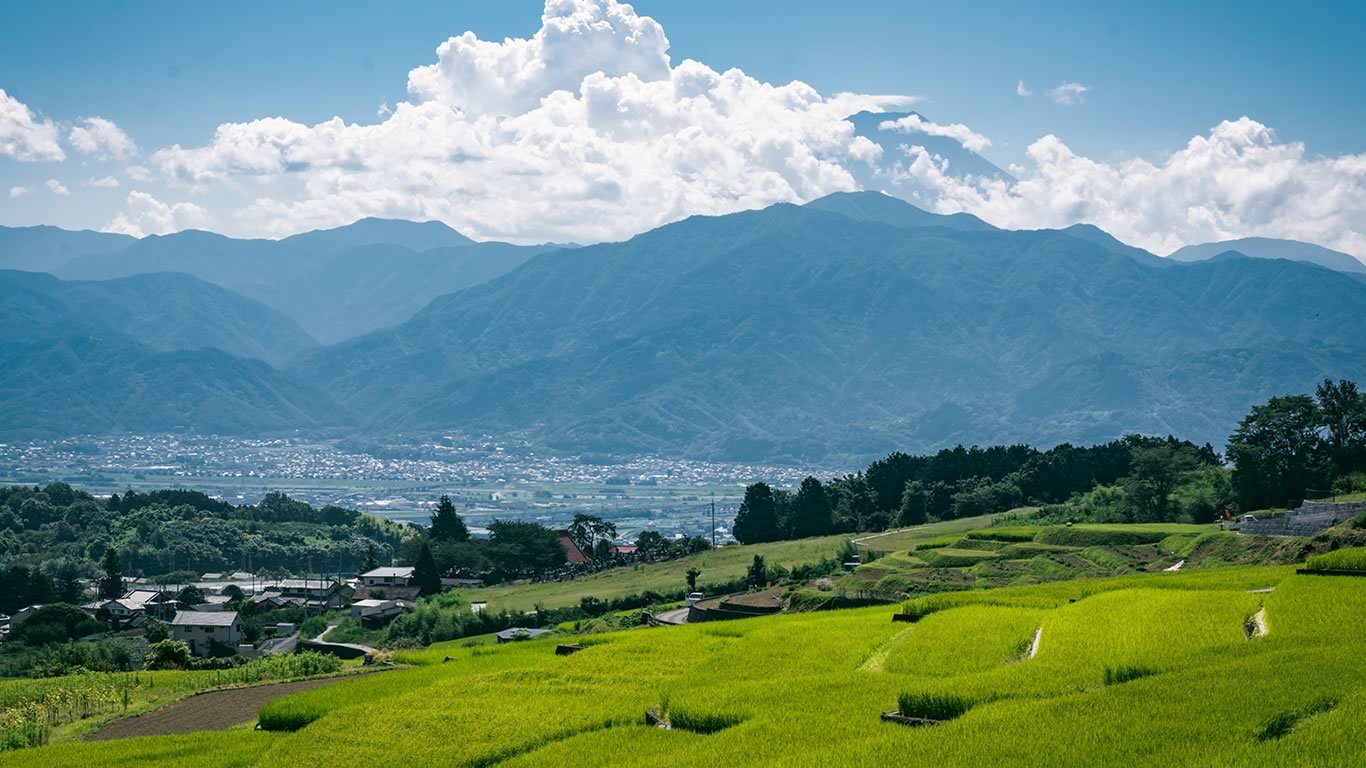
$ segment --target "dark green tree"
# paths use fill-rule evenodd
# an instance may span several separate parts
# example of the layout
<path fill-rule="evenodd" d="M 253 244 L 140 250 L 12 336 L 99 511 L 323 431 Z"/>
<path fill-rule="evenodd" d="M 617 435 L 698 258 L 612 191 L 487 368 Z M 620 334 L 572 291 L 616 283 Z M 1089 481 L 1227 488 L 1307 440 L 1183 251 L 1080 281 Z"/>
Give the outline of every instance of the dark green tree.
<path fill-rule="evenodd" d="M 438 594 L 441 590 L 440 574 L 428 543 L 424 542 L 414 565 L 413 583 L 418 587 L 420 596 L 428 596 Z"/>
<path fill-rule="evenodd" d="M 102 575 L 99 584 L 99 597 L 107 599 L 114 599 L 124 596 L 124 585 L 118 551 L 111 546 L 105 549 L 101 564 Z"/>
<path fill-rule="evenodd" d="M 464 521 L 456 511 L 448 495 L 442 495 L 439 500 L 438 505 L 431 517 L 430 535 L 433 540 L 455 541 L 459 542 L 468 541 L 470 537 L 468 529 Z"/>
<path fill-rule="evenodd" d="M 1322 417 L 1313 398 L 1306 395 L 1272 397 L 1267 403 L 1253 407 L 1230 438 L 1226 451 L 1235 468 L 1233 483 L 1240 506 L 1245 510 L 1285 505 L 1290 506 L 1305 498 L 1307 489 L 1324 487 L 1327 483 L 1323 441 L 1320 432 Z"/>
<path fill-rule="evenodd" d="M 778 540 L 781 536 L 779 528 L 777 504 L 771 486 L 759 481 L 747 487 L 734 521 L 733 534 L 738 541 L 745 544 Z"/>
<path fill-rule="evenodd" d="M 697 580 L 703 572 L 695 566 L 690 566 L 685 573 L 685 577 L 689 593 L 697 591 Z"/>
<path fill-rule="evenodd" d="M 1336 473 L 1340 475 L 1356 471 L 1366 470 L 1366 395 L 1360 392 L 1355 382 L 1348 380 L 1333 381 L 1327 378 L 1316 389 L 1317 404 L 1326 433 L 1327 448 Z"/>
<path fill-rule="evenodd" d="M 824 486 L 817 478 L 809 476 L 802 481 L 795 499 L 790 527 L 790 532 L 793 538 L 805 538 L 826 534 L 832 531 L 832 512 L 830 502 Z"/>
<path fill-rule="evenodd" d="M 906 483 L 903 492 L 897 518 L 897 524 L 901 526 L 910 526 L 921 525 L 927 522 L 930 492 L 920 480 L 913 480 Z"/>
<path fill-rule="evenodd" d="M 637 552 L 644 559 L 656 559 L 667 557 L 671 549 L 670 542 L 659 532 L 652 530 L 646 530 L 641 533 L 636 542 Z"/>
<path fill-rule="evenodd" d="M 369 572 L 379 567 L 373 543 L 366 543 L 366 556 L 362 572 Z"/>
<path fill-rule="evenodd" d="M 564 564 L 568 556 L 556 532 L 539 524 L 530 522 L 496 520 L 489 526 L 491 537 L 485 548 L 497 576 L 504 578 L 514 578 L 529 577 Z"/>
<path fill-rule="evenodd" d="M 79 604 L 83 602 L 83 590 L 80 580 L 81 576 L 80 569 L 76 562 L 65 558 L 57 566 L 55 570 L 55 585 L 57 593 L 57 599 L 61 602 L 73 604 Z"/>
<path fill-rule="evenodd" d="M 618 534 L 614 523 L 608 522 L 597 516 L 577 513 L 568 528 L 569 536 L 585 554 L 600 559 L 610 554 L 611 542 Z"/>
<path fill-rule="evenodd" d="M 748 568 L 746 576 L 748 585 L 753 588 L 761 589 L 767 586 L 768 578 L 766 563 L 763 555 L 755 554 L 751 564 Z"/>
<path fill-rule="evenodd" d="M 1171 497 L 1172 493 L 1180 483 L 1185 474 L 1196 467 L 1194 458 L 1187 453 L 1166 444 L 1148 447 L 1137 447 L 1133 449 L 1131 473 L 1119 483 L 1125 492 L 1126 505 L 1130 511 L 1130 520 L 1137 522 L 1166 522 L 1171 520 L 1173 507 Z"/>
<path fill-rule="evenodd" d="M 203 604 L 207 599 L 203 590 L 193 585 L 187 585 L 181 589 L 177 595 L 176 602 L 178 607 L 182 609 L 190 609 L 197 605 Z"/>

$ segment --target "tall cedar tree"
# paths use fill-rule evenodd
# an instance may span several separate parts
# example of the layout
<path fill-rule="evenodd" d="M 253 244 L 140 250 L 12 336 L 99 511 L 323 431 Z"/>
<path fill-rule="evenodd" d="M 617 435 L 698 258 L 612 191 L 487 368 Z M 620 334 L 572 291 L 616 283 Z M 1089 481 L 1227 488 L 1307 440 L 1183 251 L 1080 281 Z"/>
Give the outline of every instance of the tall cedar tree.
<path fill-rule="evenodd" d="M 779 527 L 777 505 L 771 488 L 767 483 L 760 482 L 751 485 L 746 488 L 743 500 L 736 514 L 733 533 L 737 540 L 745 544 L 778 540 L 782 536 Z"/>
<path fill-rule="evenodd" d="M 464 542 L 469 540 L 470 535 L 464 521 L 457 513 L 452 503 L 447 495 L 442 495 L 436 509 L 431 518 L 430 537 L 439 540 Z"/>
<path fill-rule="evenodd" d="M 101 598 L 110 599 L 116 599 L 122 597 L 124 592 L 124 584 L 117 549 L 108 546 L 102 560 L 102 568 L 103 574 L 99 584 L 99 594 Z"/>
<path fill-rule="evenodd" d="M 424 541 L 414 566 L 414 584 L 419 587 L 420 596 L 429 596 L 441 592 L 440 574 L 428 544 Z"/>

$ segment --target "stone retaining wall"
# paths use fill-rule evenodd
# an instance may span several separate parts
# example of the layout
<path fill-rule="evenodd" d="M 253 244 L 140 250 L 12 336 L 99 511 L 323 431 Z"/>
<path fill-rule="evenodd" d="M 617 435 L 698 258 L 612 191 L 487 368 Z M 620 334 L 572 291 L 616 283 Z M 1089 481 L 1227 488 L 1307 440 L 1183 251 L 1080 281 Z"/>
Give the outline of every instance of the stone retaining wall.
<path fill-rule="evenodd" d="M 1323 530 L 1353 517 L 1366 510 L 1366 502 L 1327 502 L 1305 501 L 1300 508 L 1289 511 L 1284 517 L 1239 523 L 1237 529 L 1240 533 L 1261 535 L 1310 537 Z"/>

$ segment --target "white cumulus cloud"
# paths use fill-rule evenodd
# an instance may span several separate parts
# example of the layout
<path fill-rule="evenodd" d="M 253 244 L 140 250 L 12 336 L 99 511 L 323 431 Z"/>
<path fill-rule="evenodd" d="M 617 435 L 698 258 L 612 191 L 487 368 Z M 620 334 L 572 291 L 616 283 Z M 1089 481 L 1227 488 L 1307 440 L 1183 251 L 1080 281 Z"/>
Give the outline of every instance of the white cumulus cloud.
<path fill-rule="evenodd" d="M 1050 91 L 1051 95 L 1054 101 L 1063 105 L 1072 105 L 1084 101 L 1084 94 L 1090 90 L 1086 85 L 1075 82 L 1064 82 Z"/>
<path fill-rule="evenodd" d="M 70 192 L 67 187 L 66 187 L 56 179 L 49 179 L 45 182 L 47 187 L 53 194 L 61 196 L 69 196 Z"/>
<path fill-rule="evenodd" d="M 68 131 L 68 141 L 79 152 L 86 155 L 93 155 L 102 158 L 127 159 L 136 153 L 136 146 L 132 139 L 112 121 L 99 117 L 88 117 L 81 120 Z"/>
<path fill-rule="evenodd" d="M 116 177 L 109 176 L 98 178 L 88 178 L 83 183 L 84 187 L 111 189 L 120 187 L 120 183 Z"/>
<path fill-rule="evenodd" d="M 27 105 L 0 89 L 0 155 L 5 155 L 20 161 L 59 161 L 65 159 L 65 155 L 58 141 L 58 128 L 50 120 L 37 118 Z"/>
<path fill-rule="evenodd" d="M 804 83 L 769 84 L 735 69 L 719 72 L 697 61 L 672 62 L 662 27 L 613 0 L 549 0 L 539 30 L 532 38 L 485 41 L 468 32 L 439 45 L 435 62 L 409 72 L 410 101 L 398 103 L 376 124 L 353 124 L 337 118 L 311 126 L 276 116 L 219 126 L 208 145 L 193 147 L 172 146 L 151 154 L 148 165 L 173 183 L 235 191 L 244 200 L 231 218 L 242 232 L 276 235 L 344 223 L 365 215 L 440 219 L 477 237 L 530 241 L 618 239 L 690 214 L 727 212 L 783 201 L 800 201 L 857 186 L 850 168 L 876 162 L 881 148 L 857 135 L 844 117 L 864 109 L 884 109 L 910 104 L 909 98 L 839 94 L 826 97 Z"/>
<path fill-rule="evenodd" d="M 163 203 L 150 194 L 135 190 L 129 193 L 126 203 L 126 210 L 118 214 L 103 230 L 110 232 L 127 234 L 137 237 L 155 234 L 167 234 L 186 229 L 207 227 L 212 220 L 208 213 L 198 205 L 186 202 Z"/>
<path fill-rule="evenodd" d="M 965 148 L 980 153 L 991 145 L 991 141 L 986 137 L 973 131 L 967 126 L 961 123 L 947 124 L 939 124 L 926 120 L 919 115 L 914 113 L 900 119 L 883 121 L 879 125 L 879 130 L 888 130 L 906 133 L 923 133 L 928 135 L 948 137 L 957 141 Z"/>
<path fill-rule="evenodd" d="M 1026 87 L 1022 79 L 1017 81 L 1016 94 L 1021 97 L 1028 97 L 1032 95 L 1032 91 Z"/>
<path fill-rule="evenodd" d="M 8 195 L 10 199 L 15 199 L 28 194 L 29 190 L 27 187 L 21 186 L 13 186 L 8 191 Z"/>
<path fill-rule="evenodd" d="M 1107 163 L 1076 154 L 1057 136 L 1047 135 L 1028 146 L 1029 165 L 1013 169 L 1017 180 L 964 179 L 948 176 L 942 164 L 923 150 L 912 149 L 902 171 L 937 195 L 936 210 L 943 212 L 969 211 L 999 226 L 1014 228 L 1062 227 L 1081 222 L 1094 224 L 1125 241 L 1164 255 L 1186 244 L 1259 236 L 1305 240 L 1366 258 L 1366 154 L 1329 157 L 1308 156 L 1302 143 L 1278 141 L 1270 128 L 1245 117 L 1220 123 L 1206 135 L 1193 137 L 1184 148 L 1157 162 L 1140 159 Z"/>

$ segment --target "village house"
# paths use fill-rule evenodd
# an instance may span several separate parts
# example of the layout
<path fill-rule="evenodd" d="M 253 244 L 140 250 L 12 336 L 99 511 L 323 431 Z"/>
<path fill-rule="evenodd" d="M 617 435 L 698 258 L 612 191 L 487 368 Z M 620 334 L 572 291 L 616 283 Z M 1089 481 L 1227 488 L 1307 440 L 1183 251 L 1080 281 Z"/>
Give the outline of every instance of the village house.
<path fill-rule="evenodd" d="M 351 608 L 351 615 L 361 621 L 364 625 L 373 627 L 385 624 L 414 607 L 414 603 L 404 600 L 364 599 L 353 602 Z"/>
<path fill-rule="evenodd" d="M 379 567 L 361 574 L 360 578 L 361 584 L 367 587 L 405 587 L 410 585 L 414 576 L 415 568 L 411 566 L 400 566 L 398 567 Z"/>
<path fill-rule="evenodd" d="M 312 608 L 335 610 L 347 607 L 354 593 L 352 588 L 339 582 L 316 579 L 285 579 L 264 588 L 262 595 L 276 596 L 285 602 Z"/>
<path fill-rule="evenodd" d="M 179 613 L 170 621 L 173 639 L 184 641 L 189 646 L 191 653 L 197 656 L 208 656 L 216 646 L 235 651 L 242 640 L 241 627 L 241 620 L 237 612 L 200 612 L 184 611 Z"/>

